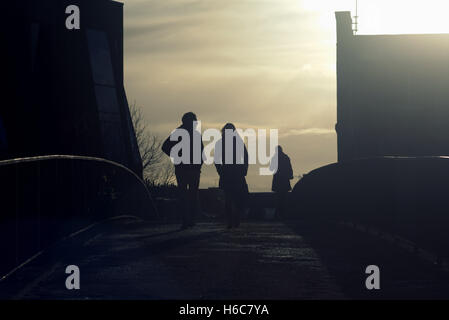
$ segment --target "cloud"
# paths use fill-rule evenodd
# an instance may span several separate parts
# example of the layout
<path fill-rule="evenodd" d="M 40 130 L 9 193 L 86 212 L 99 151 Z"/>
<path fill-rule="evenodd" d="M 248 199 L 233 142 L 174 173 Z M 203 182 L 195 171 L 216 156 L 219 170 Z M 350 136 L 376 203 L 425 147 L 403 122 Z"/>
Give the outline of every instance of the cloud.
<path fill-rule="evenodd" d="M 283 137 L 298 136 L 307 135 L 324 135 L 335 134 L 335 130 L 326 128 L 307 128 L 303 129 L 291 129 L 280 136 Z"/>
<path fill-rule="evenodd" d="M 310 168 L 336 159 L 335 149 L 329 143 L 336 120 L 335 55 L 335 30 L 319 28 L 320 15 L 315 11 L 304 10 L 300 0 L 197 0 L 127 0 L 125 4 L 125 81 L 128 99 L 141 105 L 153 131 L 165 138 L 179 123 L 182 114 L 193 110 L 203 122 L 203 129 L 214 127 L 219 129 L 227 122 L 233 122 L 241 128 L 274 128 L 279 130 L 281 143 L 298 153 L 297 146 L 308 148 L 316 155 L 315 160 L 302 157 L 293 157 L 296 166 Z M 214 173 L 206 171 L 201 186 L 206 186 L 214 180 Z M 250 185 L 263 189 L 268 187 L 256 177 L 250 177 Z M 320 148 L 328 148 L 324 154 Z"/>

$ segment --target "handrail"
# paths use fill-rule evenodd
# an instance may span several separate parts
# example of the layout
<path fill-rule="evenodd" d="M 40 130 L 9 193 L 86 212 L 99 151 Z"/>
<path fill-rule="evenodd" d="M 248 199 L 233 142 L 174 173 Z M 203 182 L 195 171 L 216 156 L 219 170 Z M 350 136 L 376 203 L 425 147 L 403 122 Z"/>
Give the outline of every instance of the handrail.
<path fill-rule="evenodd" d="M 119 163 L 107 159 L 95 157 L 88 156 L 68 155 L 46 155 L 44 156 L 40 156 L 19 158 L 4 160 L 0 160 L 0 167 L 8 165 L 26 163 L 39 161 L 60 160 L 74 160 L 93 161 L 106 163 L 115 166 L 119 167 L 123 169 L 134 176 L 142 185 L 144 187 L 148 197 L 150 200 L 154 211 L 157 213 L 157 208 L 151 195 L 143 180 L 134 172 L 125 166 Z"/>

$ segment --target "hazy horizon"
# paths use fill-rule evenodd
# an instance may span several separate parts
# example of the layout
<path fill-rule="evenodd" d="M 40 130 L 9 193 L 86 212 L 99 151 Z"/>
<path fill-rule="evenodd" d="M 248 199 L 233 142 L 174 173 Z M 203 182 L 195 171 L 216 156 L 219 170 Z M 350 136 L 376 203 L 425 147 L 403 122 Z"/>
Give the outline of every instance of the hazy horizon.
<path fill-rule="evenodd" d="M 334 128 L 336 121 L 336 48 L 335 11 L 354 11 L 355 0 L 329 1 L 260 0 L 218 1 L 168 0 L 164 1 L 128 0 L 125 4 L 125 85 L 129 102 L 135 102 L 142 107 L 153 132 L 164 138 L 178 125 L 183 112 L 194 111 L 202 122 L 203 129 L 220 128 L 227 122 L 232 122 L 242 129 L 279 129 L 280 143 L 291 159 L 296 176 L 337 160 L 337 141 Z M 359 0 L 359 33 L 429 33 L 448 32 L 442 16 L 444 10 L 425 10 L 420 1 L 392 1 L 380 0 L 374 4 Z M 260 177 L 256 166 L 251 166 L 248 178 L 250 191 L 270 191 L 271 177 Z M 218 178 L 214 166 L 204 167 L 201 182 L 201 188 L 217 186 Z M 429 1 L 425 8 L 445 6 L 442 1 Z M 397 16 L 406 2 L 408 10 L 397 24 Z M 421 24 L 415 22 L 419 17 Z"/>

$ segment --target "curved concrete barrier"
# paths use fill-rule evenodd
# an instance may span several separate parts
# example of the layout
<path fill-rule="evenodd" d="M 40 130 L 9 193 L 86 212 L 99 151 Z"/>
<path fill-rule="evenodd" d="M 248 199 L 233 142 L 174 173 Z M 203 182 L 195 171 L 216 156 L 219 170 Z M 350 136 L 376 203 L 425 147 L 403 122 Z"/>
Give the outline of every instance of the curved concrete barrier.
<path fill-rule="evenodd" d="M 147 219 L 155 218 L 157 213 L 153 200 L 142 180 L 130 170 L 119 164 L 103 159 L 87 157 L 56 155 L 0 161 L 0 250 L 1 254 L 0 265 L 0 275 L 4 274 L 56 240 L 91 224 L 114 216 L 131 215 Z"/>
<path fill-rule="evenodd" d="M 449 257 L 449 157 L 384 157 L 332 164 L 312 171 L 296 184 L 292 193 L 292 205 L 294 215 L 302 218 L 332 220 L 336 222 L 348 222 L 376 228 L 407 239 L 444 257 Z"/>

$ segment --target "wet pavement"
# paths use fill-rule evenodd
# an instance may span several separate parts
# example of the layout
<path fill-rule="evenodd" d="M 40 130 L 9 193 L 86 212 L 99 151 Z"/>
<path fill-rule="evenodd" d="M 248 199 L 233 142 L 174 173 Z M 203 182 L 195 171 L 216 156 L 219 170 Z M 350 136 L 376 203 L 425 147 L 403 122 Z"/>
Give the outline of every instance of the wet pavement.
<path fill-rule="evenodd" d="M 199 223 L 192 229 L 180 231 L 178 225 L 161 225 L 129 219 L 125 219 L 100 225 L 54 246 L 16 272 L 0 284 L 0 298 L 26 299 L 289 299 L 416 298 L 448 298 L 447 275 L 439 271 L 434 265 L 420 261 L 412 255 L 379 240 L 353 231 L 324 224 L 316 225 L 297 222 L 245 222 L 238 230 L 225 230 L 221 223 Z M 379 265 L 382 273 L 381 283 L 382 289 L 375 292 L 365 288 L 365 267 L 370 264 Z M 67 276 L 64 269 L 69 265 L 77 265 L 80 270 L 80 290 L 66 290 L 65 283 Z"/>
<path fill-rule="evenodd" d="M 81 236 L 54 248 L 19 271 L 4 283 L 2 293 L 13 299 L 337 299 L 345 298 L 315 252 L 300 235 L 294 233 L 282 223 L 245 223 L 238 229 L 228 231 L 219 223 L 200 223 L 192 229 L 179 231 L 177 225 L 157 226 L 143 222 L 123 221 L 118 225 L 106 225 L 88 235 Z M 69 265 L 76 265 L 80 268 L 81 290 L 66 290 L 65 285 L 65 268 Z"/>

